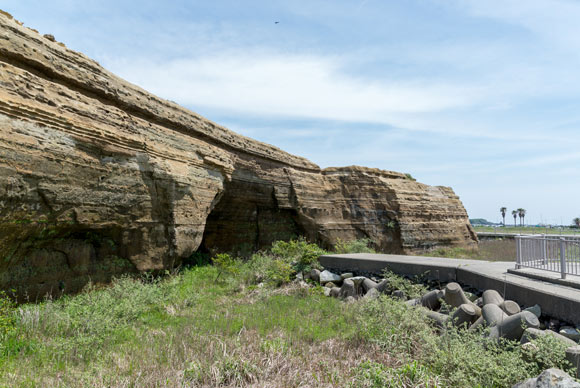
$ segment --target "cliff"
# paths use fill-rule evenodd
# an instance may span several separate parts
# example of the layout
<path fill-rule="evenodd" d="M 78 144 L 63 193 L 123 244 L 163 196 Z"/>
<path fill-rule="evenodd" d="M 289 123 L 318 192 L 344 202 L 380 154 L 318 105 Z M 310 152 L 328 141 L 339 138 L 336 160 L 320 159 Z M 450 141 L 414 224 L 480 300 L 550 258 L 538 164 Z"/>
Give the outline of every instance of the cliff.
<path fill-rule="evenodd" d="M 316 164 L 272 146 L 241 136 L 169 101 L 158 98 L 106 71 L 96 62 L 21 24 L 5 13 L 0 14 L 0 288 L 13 289 L 32 298 L 61 291 L 77 291 L 90 280 L 101 283 L 120 273 L 171 268 L 199 249 L 247 252 L 268 245 L 273 241 L 303 235 L 328 247 L 338 239 L 369 238 L 384 252 L 412 252 L 436 245 L 458 245 L 477 241 L 460 200 L 450 188 L 428 186 L 409 179 L 404 174 L 360 167 L 320 169 Z"/>

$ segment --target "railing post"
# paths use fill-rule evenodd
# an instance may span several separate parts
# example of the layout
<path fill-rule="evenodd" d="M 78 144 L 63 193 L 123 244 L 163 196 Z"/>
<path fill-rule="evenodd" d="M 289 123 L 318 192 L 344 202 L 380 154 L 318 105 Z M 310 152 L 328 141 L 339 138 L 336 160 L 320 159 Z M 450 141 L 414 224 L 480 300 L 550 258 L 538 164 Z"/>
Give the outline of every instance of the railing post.
<path fill-rule="evenodd" d="M 516 269 L 521 269 L 521 237 L 520 235 L 516 235 L 515 237 L 516 247 Z"/>
<path fill-rule="evenodd" d="M 547 247 L 546 236 L 544 233 L 542 236 L 542 265 L 547 265 Z"/>
<path fill-rule="evenodd" d="M 561 277 L 562 279 L 566 279 L 566 264 L 565 239 L 561 237 L 560 242 L 560 259 L 561 273 Z"/>

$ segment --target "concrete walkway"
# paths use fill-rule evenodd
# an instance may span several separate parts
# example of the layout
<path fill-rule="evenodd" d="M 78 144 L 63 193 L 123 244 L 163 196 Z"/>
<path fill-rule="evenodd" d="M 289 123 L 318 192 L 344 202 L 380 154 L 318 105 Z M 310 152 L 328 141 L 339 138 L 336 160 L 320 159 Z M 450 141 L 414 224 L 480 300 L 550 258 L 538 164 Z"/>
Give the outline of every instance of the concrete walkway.
<path fill-rule="evenodd" d="M 529 274 L 533 275 L 537 270 L 514 270 L 515 262 L 497 262 L 416 256 L 373 254 L 340 254 L 321 256 L 320 261 L 323 267 L 343 272 L 349 271 L 363 273 L 373 273 L 380 274 L 385 268 L 397 274 L 409 276 L 421 276 L 444 283 L 454 281 L 466 287 L 472 287 L 480 290 L 495 289 L 507 299 L 513 300 L 526 308 L 538 303 L 546 315 L 574 324 L 580 324 L 580 281 L 580 277 L 570 277 L 566 280 L 572 284 L 565 285 L 552 282 L 549 276 L 556 276 L 549 273 L 539 273 L 548 277 L 530 278 Z M 570 287 L 577 284 L 578 288 Z"/>

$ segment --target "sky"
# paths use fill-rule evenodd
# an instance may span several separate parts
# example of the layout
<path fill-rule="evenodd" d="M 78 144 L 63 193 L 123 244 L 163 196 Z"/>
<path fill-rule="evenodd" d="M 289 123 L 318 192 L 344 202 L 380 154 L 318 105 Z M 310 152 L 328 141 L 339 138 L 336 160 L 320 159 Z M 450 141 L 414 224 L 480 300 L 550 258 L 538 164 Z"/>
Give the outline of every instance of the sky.
<path fill-rule="evenodd" d="M 114 73 L 166 99 L 172 100 L 230 129 L 310 159 L 322 167 L 360 165 L 409 173 L 422 183 L 453 187 L 471 218 L 484 218 L 496 222 L 501 221 L 500 207 L 527 209 L 526 223 L 570 224 L 580 213 L 580 71 L 580 0 L 297 0 L 289 1 L 219 0 L 207 1 L 97 0 L 0 0 L 0 8 L 41 33 L 50 33 L 71 48 L 84 53 Z"/>

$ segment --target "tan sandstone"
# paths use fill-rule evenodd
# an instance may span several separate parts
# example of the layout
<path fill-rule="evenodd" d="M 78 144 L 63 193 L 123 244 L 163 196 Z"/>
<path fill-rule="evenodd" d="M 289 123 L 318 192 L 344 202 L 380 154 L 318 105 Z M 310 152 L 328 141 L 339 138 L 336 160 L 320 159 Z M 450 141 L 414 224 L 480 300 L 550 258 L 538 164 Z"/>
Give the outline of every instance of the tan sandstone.
<path fill-rule="evenodd" d="M 400 173 L 360 167 L 322 169 L 310 161 L 232 132 L 172 102 L 161 99 L 111 74 L 94 61 L 56 41 L 51 35 L 43 36 L 2 12 L 0 16 L 0 289 L 16 289 L 18 294 L 36 298 L 45 294 L 80 290 L 88 281 L 103 282 L 120 273 L 172 268 L 199 250 L 230 250 L 246 253 L 276 241 L 301 235 L 329 247 L 338 239 L 370 238 L 379 250 L 392 253 L 413 252 L 439 245 L 457 245 L 478 242 L 460 200 L 449 187 L 435 187 L 416 182 Z"/>

